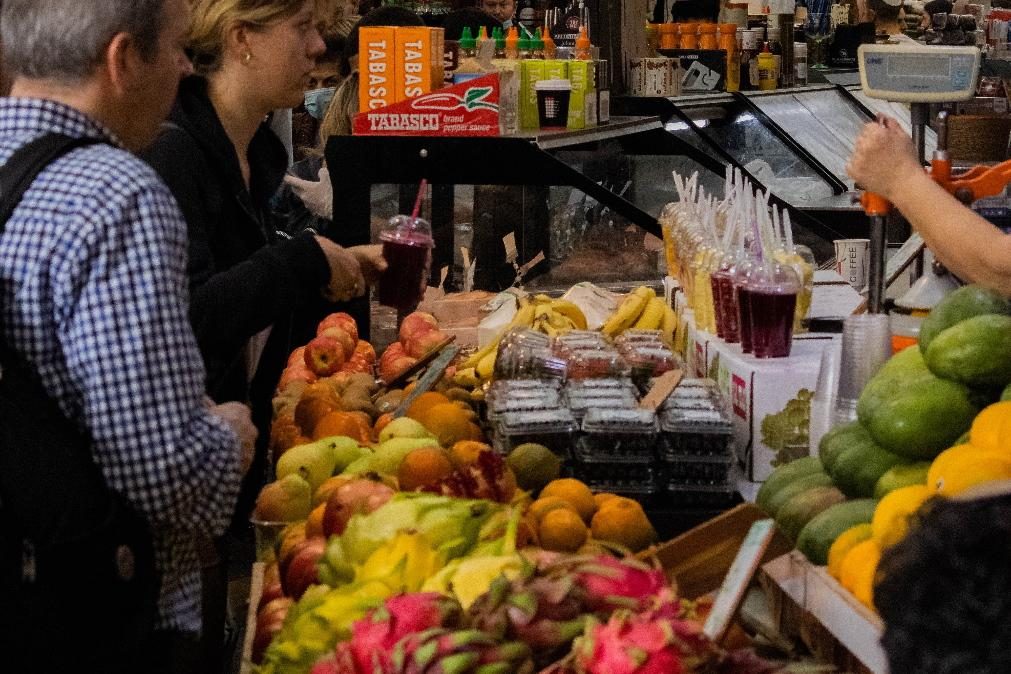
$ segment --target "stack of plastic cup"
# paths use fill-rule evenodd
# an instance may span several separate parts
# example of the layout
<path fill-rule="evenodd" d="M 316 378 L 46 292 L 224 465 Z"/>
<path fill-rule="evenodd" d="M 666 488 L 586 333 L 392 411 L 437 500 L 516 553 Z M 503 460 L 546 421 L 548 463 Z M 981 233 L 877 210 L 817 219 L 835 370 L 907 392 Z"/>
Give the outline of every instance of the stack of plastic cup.
<path fill-rule="evenodd" d="M 844 323 L 839 378 L 834 417 L 836 423 L 844 423 L 856 419 L 856 407 L 862 390 L 878 370 L 891 357 L 891 330 L 889 316 L 882 314 L 865 314 L 847 317 Z"/>
<path fill-rule="evenodd" d="M 817 383 L 811 402 L 809 439 L 811 456 L 817 456 L 821 438 L 825 435 L 832 426 L 839 381 L 841 353 L 841 340 L 834 340 L 827 345 L 822 353 Z"/>

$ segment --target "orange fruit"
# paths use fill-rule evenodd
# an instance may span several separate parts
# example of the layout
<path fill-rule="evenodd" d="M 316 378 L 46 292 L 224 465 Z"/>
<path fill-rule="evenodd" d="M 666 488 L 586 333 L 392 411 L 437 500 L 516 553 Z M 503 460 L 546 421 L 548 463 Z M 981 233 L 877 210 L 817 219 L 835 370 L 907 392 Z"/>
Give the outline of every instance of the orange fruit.
<path fill-rule="evenodd" d="M 535 522 L 539 522 L 547 513 L 557 508 L 564 508 L 576 512 L 574 506 L 566 500 L 556 496 L 542 497 L 534 501 L 529 507 L 528 514 Z"/>
<path fill-rule="evenodd" d="M 296 423 L 293 416 L 287 415 L 276 418 L 271 427 L 269 445 L 270 451 L 275 460 L 285 451 L 295 446 L 302 433 L 301 429 Z"/>
<path fill-rule="evenodd" d="M 311 437 L 316 426 L 322 418 L 332 412 L 340 410 L 341 406 L 321 397 L 303 397 L 295 407 L 294 419 L 304 435 Z"/>
<path fill-rule="evenodd" d="M 559 552 L 574 552 L 584 545 L 588 537 L 588 529 L 579 514 L 567 508 L 556 508 L 546 513 L 540 521 L 538 529 L 538 538 L 542 547 L 547 550 Z"/>
<path fill-rule="evenodd" d="M 466 466 L 475 463 L 480 452 L 485 451 L 490 451 L 493 449 L 487 444 L 482 442 L 471 440 L 462 440 L 452 445 L 449 451 L 451 461 L 458 467 Z"/>
<path fill-rule="evenodd" d="M 376 419 L 373 430 L 374 437 L 378 438 L 381 432 L 389 423 L 393 421 L 393 412 L 388 412 L 383 414 L 382 414 Z"/>
<path fill-rule="evenodd" d="M 616 495 L 611 493 L 599 493 L 594 495 L 594 501 L 599 511 L 604 505 L 604 504 L 614 499 L 621 498 Z"/>
<path fill-rule="evenodd" d="M 626 547 L 633 552 L 638 552 L 648 547 L 657 540 L 656 532 L 639 503 L 628 499 L 617 500 L 612 498 L 609 504 L 597 512 L 592 518 L 591 529 L 594 539 L 615 543 Z"/>
<path fill-rule="evenodd" d="M 873 587 L 876 570 L 882 553 L 873 539 L 868 539 L 856 545 L 847 553 L 840 566 L 840 583 L 862 603 L 873 610 Z"/>
<path fill-rule="evenodd" d="M 450 402 L 450 399 L 440 393 L 430 391 L 421 394 L 408 408 L 406 415 L 407 416 L 416 420 L 421 421 L 421 417 L 425 415 L 432 407 Z"/>
<path fill-rule="evenodd" d="M 305 532 L 307 538 L 323 535 L 323 517 L 326 506 L 325 502 L 319 504 L 312 510 L 307 518 Z"/>
<path fill-rule="evenodd" d="M 314 494 L 312 500 L 313 507 L 321 504 L 325 504 L 332 492 L 345 484 L 349 483 L 353 478 L 341 475 L 337 475 L 326 479 L 317 489 Z"/>
<path fill-rule="evenodd" d="M 597 508 L 592 491 L 582 482 L 572 478 L 563 478 L 550 482 L 541 492 L 540 497 L 556 496 L 570 503 L 586 523 L 590 522 Z"/>
<path fill-rule="evenodd" d="M 480 439 L 480 429 L 470 421 L 467 415 L 454 404 L 449 402 L 436 404 L 417 416 L 409 415 L 434 434 L 438 439 L 441 446 L 449 447 L 462 440 L 475 440 Z"/>
<path fill-rule="evenodd" d="M 313 439 L 320 439 L 335 436 L 343 436 L 352 438 L 361 443 L 371 443 L 371 425 L 362 421 L 362 419 L 353 413 L 340 411 L 334 411 L 327 414 L 318 421 L 313 430 Z"/>
<path fill-rule="evenodd" d="M 444 450 L 433 447 L 423 447 L 412 451 L 405 456 L 398 470 L 398 481 L 402 491 L 411 491 L 430 486 L 449 476 L 453 471 L 453 466 Z"/>

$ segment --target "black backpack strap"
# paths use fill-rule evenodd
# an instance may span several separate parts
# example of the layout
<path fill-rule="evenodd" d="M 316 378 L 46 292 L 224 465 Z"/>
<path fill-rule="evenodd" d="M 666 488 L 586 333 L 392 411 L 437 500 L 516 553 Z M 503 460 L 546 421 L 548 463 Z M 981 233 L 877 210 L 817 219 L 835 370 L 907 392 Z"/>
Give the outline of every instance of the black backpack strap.
<path fill-rule="evenodd" d="M 43 169 L 56 159 L 74 149 L 94 144 L 106 142 L 96 138 L 77 138 L 57 133 L 47 133 L 18 149 L 0 168 L 0 234 L 2 234 L 7 222 L 21 201 L 25 193 Z"/>

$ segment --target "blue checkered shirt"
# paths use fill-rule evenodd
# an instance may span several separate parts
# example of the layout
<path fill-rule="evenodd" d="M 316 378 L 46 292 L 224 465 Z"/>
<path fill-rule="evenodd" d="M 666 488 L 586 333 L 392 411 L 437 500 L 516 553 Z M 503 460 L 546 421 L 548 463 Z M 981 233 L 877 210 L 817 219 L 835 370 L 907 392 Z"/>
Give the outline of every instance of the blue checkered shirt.
<path fill-rule="evenodd" d="M 240 454 L 235 434 L 204 407 L 205 370 L 188 320 L 187 243 L 186 225 L 170 192 L 148 165 L 125 150 L 108 130 L 78 111 L 50 100 L 0 98 L 0 162 L 5 162 L 15 150 L 47 131 L 111 142 L 77 149 L 54 162 L 40 174 L 11 218 L 0 241 L 0 299 L 4 332 L 9 344 L 34 365 L 50 395 L 92 438 L 93 454 L 109 485 L 126 496 L 151 521 L 162 584 L 157 628 L 199 633 L 201 625 L 200 567 L 194 543 L 196 536 L 221 534 L 231 518 L 241 479 Z"/>

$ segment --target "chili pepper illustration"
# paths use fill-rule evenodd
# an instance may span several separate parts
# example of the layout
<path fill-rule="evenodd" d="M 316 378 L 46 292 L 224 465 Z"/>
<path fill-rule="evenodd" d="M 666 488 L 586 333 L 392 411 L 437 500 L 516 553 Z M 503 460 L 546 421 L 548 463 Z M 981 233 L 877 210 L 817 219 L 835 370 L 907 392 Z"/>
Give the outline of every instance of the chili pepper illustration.
<path fill-rule="evenodd" d="M 465 96 L 451 93 L 433 93 L 416 100 L 411 103 L 412 108 L 420 110 L 429 110 L 452 111 L 462 108 L 468 111 L 472 111 L 480 109 L 498 110 L 500 106 L 483 100 L 494 91 L 491 87 L 476 87 L 468 90 Z"/>

